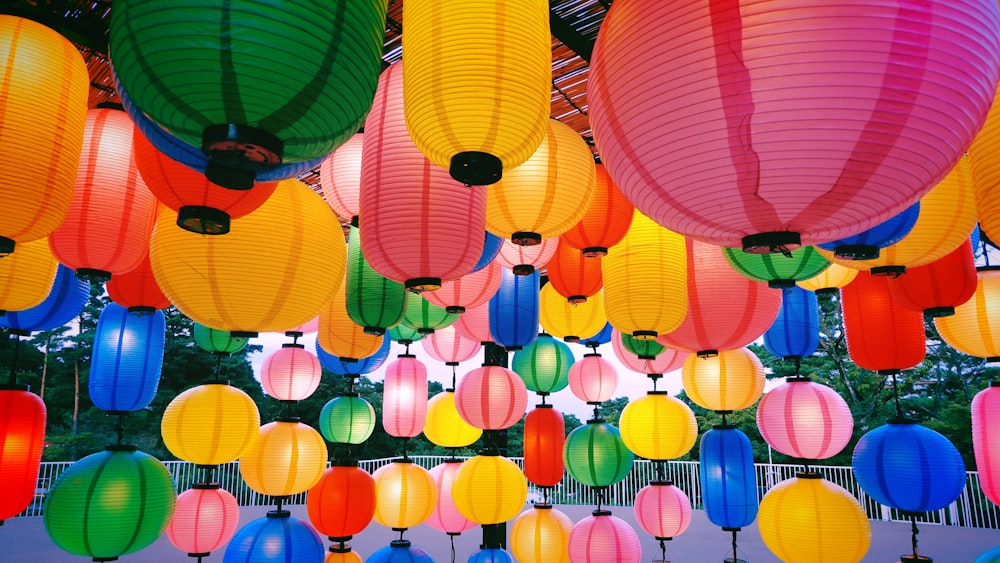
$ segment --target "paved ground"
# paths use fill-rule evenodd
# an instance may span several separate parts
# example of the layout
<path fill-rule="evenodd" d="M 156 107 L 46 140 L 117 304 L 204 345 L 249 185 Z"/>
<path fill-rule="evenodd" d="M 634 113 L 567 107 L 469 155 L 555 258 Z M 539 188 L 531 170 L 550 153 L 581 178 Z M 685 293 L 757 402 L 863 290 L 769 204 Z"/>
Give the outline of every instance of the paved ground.
<path fill-rule="evenodd" d="M 0 563 L 56 563 L 86 561 L 90 559 L 69 555 L 54 546 L 44 530 L 42 518 L 9 519 L 0 529 Z M 919 537 L 921 553 L 933 557 L 936 563 L 972 563 L 979 554 L 1000 544 L 1000 531 L 922 525 Z M 667 558 L 674 563 L 720 563 L 729 555 L 730 535 L 711 524 L 702 511 L 695 511 L 691 528 L 668 545 Z M 864 563 L 893 563 L 899 561 L 899 554 L 909 552 L 910 541 L 909 526 L 905 524 L 873 522 L 873 542 Z M 423 525 L 406 532 L 406 537 L 429 553 L 440 563 L 451 562 L 449 541 L 443 534 Z M 194 561 L 177 551 L 164 535 L 146 550 L 120 558 L 123 563 L 149 563 Z M 740 557 L 751 563 L 779 563 L 777 559 L 765 548 L 754 525 L 740 533 Z M 366 558 L 398 535 L 373 523 L 367 530 L 355 538 L 352 546 L 361 555 Z M 476 529 L 463 534 L 456 539 L 456 561 L 463 563 L 478 549 L 482 534 Z M 640 533 L 643 550 L 642 562 L 657 560 L 660 554 L 658 543 L 650 536 Z M 562 511 L 575 521 L 587 516 L 592 508 L 581 506 L 558 506 Z M 242 509 L 240 525 L 265 515 L 266 507 L 247 507 Z M 612 507 L 613 514 L 636 526 L 630 507 Z M 222 563 L 223 549 L 205 559 L 206 563 Z M 305 519 L 305 507 L 292 507 L 293 515 Z"/>

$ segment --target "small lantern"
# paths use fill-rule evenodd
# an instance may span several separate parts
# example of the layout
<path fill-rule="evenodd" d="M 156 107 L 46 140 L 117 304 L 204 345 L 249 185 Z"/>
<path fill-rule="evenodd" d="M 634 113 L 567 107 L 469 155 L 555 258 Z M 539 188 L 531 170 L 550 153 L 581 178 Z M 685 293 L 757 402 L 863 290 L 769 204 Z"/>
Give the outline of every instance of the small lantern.
<path fill-rule="evenodd" d="M 625 445 L 636 455 L 652 460 L 665 460 L 678 458 L 689 452 L 694 445 L 697 438 L 698 430 L 694 413 L 685 403 L 669 395 L 664 391 L 649 391 L 645 396 L 628 403 L 622 412 L 619 424 Z"/>
<path fill-rule="evenodd" d="M 617 330 L 613 330 L 611 337 L 612 347 L 616 358 L 627 368 L 632 371 L 643 374 L 664 374 L 680 369 L 691 354 L 687 352 L 667 348 L 654 359 L 641 359 L 634 353 L 627 349 L 623 343 L 623 338 Z"/>
<path fill-rule="evenodd" d="M 316 352 L 322 366 L 337 375 L 363 375 L 373 372 L 382 366 L 389 354 L 391 339 L 383 336 L 381 345 L 372 355 L 361 358 L 344 358 L 328 353 L 316 341 Z"/>
<path fill-rule="evenodd" d="M 166 406 L 161 422 L 161 433 L 165 446 L 178 458 L 200 465 L 217 465 L 234 461 L 245 455 L 257 440 L 260 423 L 259 411 L 253 399 L 243 391 L 224 382 L 214 382 L 194 387 L 179 394 Z"/>
<path fill-rule="evenodd" d="M 343 358 L 350 358 L 354 360 L 371 356 L 377 353 L 383 345 L 384 336 L 367 333 L 364 328 L 353 322 L 347 312 L 346 303 L 346 282 L 336 290 L 332 298 L 320 312 L 317 336 L 317 344 L 330 354 Z"/>
<path fill-rule="evenodd" d="M 445 309 L 432 304 L 421 296 L 416 295 L 408 299 L 405 315 L 402 321 L 403 325 L 415 330 L 420 334 L 425 335 L 432 334 L 435 330 L 450 326 L 459 318 L 459 313 L 450 313 Z"/>
<path fill-rule="evenodd" d="M 956 249 L 945 256 L 925 265 L 908 269 L 905 275 L 889 279 L 889 288 L 894 301 L 906 309 L 923 312 L 925 316 L 936 317 L 953 315 L 956 307 L 966 303 L 975 293 L 978 279 L 976 275 L 975 260 L 971 240 L 966 240 Z"/>
<path fill-rule="evenodd" d="M 274 496 L 287 496 L 303 492 L 313 487 L 320 479 L 325 468 L 328 452 L 325 442 L 319 432 L 295 419 L 281 419 L 260 427 L 259 437 L 240 459 L 239 472 L 250 488 L 263 494 Z"/>
<path fill-rule="evenodd" d="M 427 470 L 407 459 L 394 461 L 381 467 L 373 473 L 376 495 L 374 519 L 382 526 L 405 529 L 419 525 L 429 518 L 435 506 L 436 494 L 434 479 Z"/>
<path fill-rule="evenodd" d="M 163 361 L 165 341 L 165 317 L 161 311 L 150 314 L 129 313 L 127 309 L 111 302 L 100 314 L 95 332 L 88 388 L 91 399 L 97 407 L 107 411 L 129 412 L 145 409 L 154 399 L 158 387 Z"/>
<path fill-rule="evenodd" d="M 16 516 L 29 506 L 35 497 L 37 480 L 45 437 L 46 406 L 39 396 L 30 392 L 27 386 L 9 385 L 0 385 L 0 479 L 4 484 L 4 493 L 0 498 L 0 521 Z M 22 251 L 27 244 L 17 246 L 17 251 Z"/>
<path fill-rule="evenodd" d="M 480 350 L 482 346 L 479 342 L 467 339 L 459 334 L 453 325 L 442 329 L 438 329 L 428 337 L 421 341 L 424 351 L 433 358 L 450 366 L 455 366 L 474 357 Z"/>
<path fill-rule="evenodd" d="M 356 395 L 343 395 L 336 397 L 325 404 L 320 413 L 319 420 L 319 429 L 324 438 L 331 442 L 336 443 L 359 445 L 369 439 L 373 433 L 376 423 L 376 414 L 372 405 L 366 400 Z"/>
<path fill-rule="evenodd" d="M 819 344 L 819 313 L 817 294 L 798 286 L 781 290 L 781 307 L 774 321 L 764 334 L 764 345 L 772 355 L 787 359 L 800 359 L 810 355 L 816 350 Z"/>
<path fill-rule="evenodd" d="M 261 370 L 260 379 L 265 393 L 274 398 L 281 401 L 301 401 L 312 395 L 318 387 L 322 373 L 322 368 L 317 356 L 306 350 L 302 344 L 284 343 L 281 348 L 272 353 L 265 358 Z"/>
<path fill-rule="evenodd" d="M 362 252 L 360 229 L 352 224 L 348 243 L 345 299 L 347 314 L 355 324 L 363 327 L 367 334 L 381 335 L 388 329 L 400 323 L 407 311 L 409 295 L 402 283 L 385 278 L 370 266 Z"/>
<path fill-rule="evenodd" d="M 513 554 L 521 563 L 569 563 L 568 545 L 573 523 L 570 518 L 550 505 L 536 503 L 519 515 L 512 523 L 510 529 L 510 547 Z"/>
<path fill-rule="evenodd" d="M 560 240 L 555 253 L 548 263 L 546 268 L 550 283 L 560 295 L 564 297 L 572 304 L 581 303 L 601 291 L 603 284 L 601 265 L 601 257 L 589 258 L 584 255 L 576 248 L 572 247 Z"/>
<path fill-rule="evenodd" d="M 735 271 L 751 280 L 766 282 L 770 288 L 787 288 L 793 286 L 796 282 L 813 278 L 829 267 L 830 263 L 815 247 L 806 246 L 795 249 L 787 255 L 781 253 L 765 254 L 746 252 L 738 248 L 722 248 L 723 255 Z"/>
<path fill-rule="evenodd" d="M 524 381 L 528 390 L 540 394 L 545 395 L 557 392 L 565 388 L 568 384 L 568 374 L 574 362 L 573 354 L 567 345 L 555 339 L 550 335 L 542 333 L 537 336 L 535 340 L 514 354 L 511 367 Z"/>
<path fill-rule="evenodd" d="M 228 355 L 236 352 L 244 348 L 248 341 L 247 337 L 234 336 L 230 331 L 219 330 L 194 322 L 193 338 L 200 349 L 220 355 Z"/>
<path fill-rule="evenodd" d="M 523 454 L 524 472 L 528 480 L 536 486 L 553 487 L 561 482 L 564 472 L 563 452 L 565 441 L 565 424 L 563 414 L 551 405 L 542 404 L 529 411 L 525 419 L 523 438 Z"/>
<path fill-rule="evenodd" d="M 233 538 L 239 524 L 239 506 L 236 498 L 217 483 L 195 483 L 192 488 L 178 495 L 174 512 L 166 530 L 169 540 L 177 549 L 187 553 L 189 557 L 203 557 L 223 546 Z"/>
<path fill-rule="evenodd" d="M 412 546 L 409 540 L 401 539 L 403 540 L 393 540 L 390 545 L 382 548 L 373 553 L 366 561 L 366 563 L 434 563 L 434 559 L 422 549 L 416 546 Z"/>
<path fill-rule="evenodd" d="M 376 486 L 374 478 L 364 470 L 356 466 L 341 466 L 335 465 L 325 470 L 319 481 L 310 490 L 306 500 L 309 520 L 320 533 L 329 537 L 334 541 L 346 541 L 363 531 L 373 519 L 376 504 Z"/>
<path fill-rule="evenodd" d="M 598 510 L 575 524 L 570 534 L 568 548 L 570 562 L 595 561 L 621 563 L 638 563 L 641 559 L 641 545 L 637 534 L 627 522 L 612 515 L 610 511 Z"/>
<path fill-rule="evenodd" d="M 472 554 L 468 560 L 468 563 L 513 563 L 513 560 L 508 552 L 501 548 L 491 548 L 481 547 L 480 550 Z"/>
<path fill-rule="evenodd" d="M 983 358 L 1000 358 L 1000 316 L 997 312 L 1000 308 L 1000 270 L 982 270 L 977 273 L 978 282 L 975 294 L 964 304 L 955 308 L 955 314 L 951 316 L 935 318 L 935 325 L 944 341 L 951 346 L 964 353 Z"/>
<path fill-rule="evenodd" d="M 452 484 L 452 497 L 458 510 L 468 519 L 478 524 L 497 524 L 513 519 L 524 507 L 527 497 L 527 482 L 523 473 L 513 461 L 498 455 L 488 455 L 480 454 L 463 462 L 456 475 Z"/>
<path fill-rule="evenodd" d="M 315 529 L 306 522 L 292 516 L 286 511 L 271 511 L 266 517 L 251 521 L 237 532 L 227 546 L 223 560 L 227 563 L 255 563 L 268 560 L 287 561 L 320 561 L 323 557 L 323 543 Z"/>
<path fill-rule="evenodd" d="M 428 401 L 426 419 L 423 432 L 426 438 L 432 443 L 439 446 L 449 448 L 457 448 L 469 446 L 477 441 L 482 435 L 482 429 L 472 426 L 461 417 L 457 409 L 455 401 L 455 392 L 451 390 L 446 390 L 433 397 Z"/>
<path fill-rule="evenodd" d="M 685 392 L 694 403 L 711 410 L 720 411 L 732 411 L 747 408 L 753 405 L 762 395 L 766 378 L 762 363 L 753 352 L 745 348 L 719 352 L 716 356 L 706 357 L 691 355 L 685 360 L 682 370 L 682 379 Z"/>
<path fill-rule="evenodd" d="M 971 404 L 971 411 L 973 446 L 978 473 L 983 492 L 993 503 L 1000 504 L 1000 441 L 996 438 L 1000 430 L 1000 385 L 992 381 L 989 386 L 978 393 L 974 398 Z"/>
<path fill-rule="evenodd" d="M 604 308 L 603 292 L 598 292 L 585 301 L 574 304 L 558 293 L 552 283 L 543 285 L 539 293 L 539 321 L 541 328 L 550 334 L 567 342 L 578 342 L 587 337 L 597 334 L 608 324 Z"/>
<path fill-rule="evenodd" d="M 462 313 L 471 308 L 477 307 L 488 302 L 491 297 L 495 294 L 500 285 L 502 277 L 502 266 L 494 261 L 490 261 L 481 269 L 473 271 L 455 280 L 443 282 L 440 289 L 423 293 L 422 296 L 433 305 L 444 308 L 448 312 L 452 314 Z"/>
<path fill-rule="evenodd" d="M 427 525 L 434 529 L 452 536 L 457 535 L 476 527 L 476 523 L 469 520 L 458 510 L 452 497 L 452 487 L 457 474 L 463 463 L 461 460 L 455 459 L 446 461 L 433 467 L 429 471 L 435 483 L 437 496 L 434 509 L 426 522 Z"/>
<path fill-rule="evenodd" d="M 812 382 L 807 378 L 790 378 L 785 382 L 766 393 L 757 408 L 757 425 L 765 441 L 776 450 L 791 457 L 805 459 L 826 459 L 840 453 L 851 439 L 854 427 L 853 416 L 845 400 L 835 391 L 827 386 Z"/>
<path fill-rule="evenodd" d="M 911 231 L 917 221 L 920 211 L 920 202 L 918 201 L 894 216 L 868 229 L 853 235 L 833 241 L 815 245 L 821 249 L 833 252 L 834 257 L 844 260 L 872 260 L 879 257 L 881 249 L 897 243 Z"/>
<path fill-rule="evenodd" d="M 597 353 L 585 354 L 579 362 L 575 362 L 570 369 L 568 378 L 572 393 L 579 399 L 590 404 L 598 404 L 608 400 L 614 395 L 618 384 L 618 374 L 614 366 Z"/>
<path fill-rule="evenodd" d="M 467 310 L 457 319 L 453 326 L 460 335 L 470 340 L 481 343 L 492 342 L 493 338 L 490 332 L 489 304 L 488 303 Z"/>
<path fill-rule="evenodd" d="M 126 273 L 114 276 L 105 286 L 109 296 L 114 302 L 126 308 L 131 312 L 140 313 L 149 313 L 169 307 L 171 304 L 157 284 L 147 254 L 140 264 L 134 269 Z"/>
<path fill-rule="evenodd" d="M 322 161 L 319 172 L 322 182 L 324 198 L 336 214 L 341 218 L 349 221 L 359 215 L 359 202 L 362 162 L 362 153 L 364 137 L 364 133 L 356 133 Z"/>
<path fill-rule="evenodd" d="M 668 481 L 653 481 L 648 485 L 639 490 L 633 503 L 636 520 L 644 530 L 658 540 L 671 539 L 681 535 L 690 525 L 692 512 L 690 500 L 684 492 Z"/>
<path fill-rule="evenodd" d="M 573 430 L 566 438 L 563 453 L 567 471 L 578 481 L 590 487 L 606 487 L 624 479 L 632 469 L 633 455 L 626 446 L 618 429 L 602 420 L 594 419 Z"/>
<path fill-rule="evenodd" d="M 533 245 L 523 245 L 506 240 L 502 244 L 495 261 L 504 268 L 512 271 L 517 275 L 529 275 L 536 271 L 541 271 L 546 268 L 558 248 L 558 237 L 552 237 Z"/>
<path fill-rule="evenodd" d="M 700 461 L 699 470 L 703 495 L 704 508 L 709 520 L 724 529 L 737 530 L 752 523 L 756 517 L 758 509 L 757 492 L 752 448 L 748 437 L 732 425 L 720 425 L 714 427 L 702 436 L 699 457 Z"/>
<path fill-rule="evenodd" d="M 511 350 L 517 350 L 529 344 L 538 333 L 540 307 L 539 296 L 539 272 L 523 276 L 516 275 L 511 271 L 504 269 L 501 286 L 489 302 L 489 323 L 491 336 L 497 344 Z"/>
<path fill-rule="evenodd" d="M 426 366 L 412 355 L 400 354 L 397 359 L 386 366 L 382 401 L 382 426 L 389 435 L 402 438 L 413 438 L 421 433 L 425 425 L 428 401 L 428 383 Z"/>
<path fill-rule="evenodd" d="M 909 369 L 919 364 L 925 358 L 926 340 L 923 318 L 920 312 L 905 309 L 893 301 L 889 288 L 889 280 L 884 276 L 875 276 L 863 271 L 842 292 L 843 322 L 850 359 L 861 368 L 881 371 Z"/>
<path fill-rule="evenodd" d="M 810 278 L 796 282 L 799 287 L 818 293 L 825 291 L 835 291 L 851 283 L 857 275 L 858 271 L 836 263 L 831 263 L 829 267 L 818 274 Z"/>
<path fill-rule="evenodd" d="M 527 390 L 523 381 L 514 371 L 498 366 L 482 366 L 467 373 L 459 382 L 455 392 L 456 407 L 462 419 L 471 425 L 484 430 L 498 430 L 508 428 L 516 424 L 525 413 L 527 405 Z"/>
<path fill-rule="evenodd" d="M 603 165 L 599 163 L 596 166 L 595 189 L 591 203 L 581 220 L 573 227 L 560 236 L 568 246 L 579 249 L 584 256 L 592 258 L 606 255 L 609 248 L 621 241 L 629 230 L 633 216 L 633 206 L 614 184 Z"/>

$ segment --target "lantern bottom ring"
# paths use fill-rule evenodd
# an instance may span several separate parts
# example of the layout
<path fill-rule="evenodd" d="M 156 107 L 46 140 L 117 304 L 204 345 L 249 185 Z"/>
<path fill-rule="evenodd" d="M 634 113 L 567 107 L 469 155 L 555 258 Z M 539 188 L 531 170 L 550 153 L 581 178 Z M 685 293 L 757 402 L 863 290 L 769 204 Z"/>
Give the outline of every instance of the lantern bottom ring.
<path fill-rule="evenodd" d="M 420 278 L 412 278 L 405 281 L 405 288 L 410 291 L 418 293 L 426 291 L 433 291 L 441 288 L 442 281 L 440 278 L 426 277 Z"/>
<path fill-rule="evenodd" d="M 955 311 L 954 307 L 946 306 L 941 306 L 939 307 L 932 307 L 924 310 L 925 316 L 931 318 L 937 318 L 951 316 L 955 315 Z"/>
<path fill-rule="evenodd" d="M 78 268 L 75 272 L 76 277 L 83 280 L 93 282 L 104 282 L 108 281 L 112 278 L 112 274 L 109 272 L 104 270 L 89 268 Z"/>
<path fill-rule="evenodd" d="M 520 231 L 512 234 L 511 237 L 511 242 L 516 245 L 523 246 L 534 246 L 540 244 L 542 240 L 542 236 L 537 232 Z"/>
<path fill-rule="evenodd" d="M 222 235 L 230 232 L 231 218 L 229 214 L 221 210 L 206 206 L 189 205 L 191 206 L 182 206 L 178 209 L 177 226 L 187 231 L 205 235 Z"/>
<path fill-rule="evenodd" d="M 5 255 L 13 253 L 16 245 L 16 242 L 12 239 L 6 237 L 0 236 L 0 255 Z"/>
<path fill-rule="evenodd" d="M 835 257 L 844 260 L 872 260 L 880 257 L 880 250 L 878 246 L 858 244 L 856 245 L 839 245 L 834 248 L 834 253 Z"/>
<path fill-rule="evenodd" d="M 463 151 L 454 155 L 450 162 L 449 172 L 452 178 L 468 186 L 482 186 L 494 184 L 501 179 L 503 165 L 500 159 L 489 153 L 477 151 Z"/>
<path fill-rule="evenodd" d="M 632 337 L 637 340 L 644 340 L 642 341 L 655 340 L 659 334 L 656 331 L 648 330 L 637 330 L 632 333 Z"/>
<path fill-rule="evenodd" d="M 528 264 L 518 264 L 512 268 L 513 274 L 521 276 L 527 276 L 532 275 L 535 271 L 535 266 Z"/>
<path fill-rule="evenodd" d="M 202 558 L 210 556 L 210 552 L 206 552 L 194 553 L 189 552 L 186 556 L 193 558 Z"/>
<path fill-rule="evenodd" d="M 608 252 L 608 247 L 588 247 L 581 250 L 584 257 L 589 258 L 593 258 L 606 256 Z"/>
<path fill-rule="evenodd" d="M 887 276 L 893 278 L 897 278 L 906 272 L 906 266 L 881 266 L 879 267 L 870 268 L 870 274 L 874 276 Z"/>
<path fill-rule="evenodd" d="M 916 555 L 902 555 L 900 559 L 900 563 L 933 563 L 933 559 L 928 557 Z"/>
<path fill-rule="evenodd" d="M 742 238 L 743 251 L 752 254 L 770 254 L 779 252 L 788 256 L 794 250 L 801 246 L 801 238 L 799 233 L 787 231 L 778 231 L 776 232 L 765 232 L 746 236 Z"/>

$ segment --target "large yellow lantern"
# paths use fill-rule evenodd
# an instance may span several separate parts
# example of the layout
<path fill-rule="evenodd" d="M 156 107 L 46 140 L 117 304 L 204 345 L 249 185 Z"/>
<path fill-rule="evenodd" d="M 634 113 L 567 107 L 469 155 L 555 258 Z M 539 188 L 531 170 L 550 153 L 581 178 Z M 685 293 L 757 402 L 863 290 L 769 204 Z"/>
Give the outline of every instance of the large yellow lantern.
<path fill-rule="evenodd" d="M 551 44 L 548 3 L 541 0 L 525 0 L 514 5 L 503 2 L 484 1 L 442 2 L 435 0 L 411 0 L 406 9 L 406 33 L 403 40 L 406 58 L 404 73 L 404 104 L 407 127 L 417 147 L 435 164 L 449 170 L 455 179 L 468 185 L 489 185 L 500 179 L 501 175 L 527 160 L 543 140 L 550 109 L 551 73 Z"/>
<path fill-rule="evenodd" d="M 455 390 L 446 390 L 434 396 L 428 401 L 426 418 L 423 430 L 425 437 L 434 444 L 442 447 L 455 448 L 468 446 L 474 443 L 481 437 L 483 430 L 468 424 L 459 414 L 455 404 Z"/>
<path fill-rule="evenodd" d="M 340 283 L 333 296 L 319 314 L 319 320 L 317 336 L 317 342 L 322 349 L 330 354 L 343 358 L 361 359 L 372 355 L 381 348 L 385 335 L 374 335 L 365 332 L 363 327 L 354 323 L 347 312 L 346 301 L 346 283 Z"/>
<path fill-rule="evenodd" d="M 260 416 L 256 404 L 251 397 L 241 390 L 224 382 L 215 382 L 194 387 L 177 395 L 166 407 L 161 422 L 161 435 L 168 450 L 178 458 L 200 465 L 217 465 L 237 460 L 247 452 L 257 439 L 260 426 Z"/>
<path fill-rule="evenodd" d="M 394 461 L 381 467 L 372 474 L 375 481 L 376 496 L 374 520 L 382 526 L 397 529 L 404 529 L 416 526 L 427 520 L 433 511 L 437 497 L 434 479 L 427 470 L 408 459 Z"/>
<path fill-rule="evenodd" d="M 485 455 L 481 454 L 465 461 L 456 476 L 452 486 L 452 494 L 456 507 L 468 519 L 481 525 L 502 523 L 514 518 L 524 507 L 527 497 L 527 479 L 520 469 L 513 461 L 498 455 Z"/>
<path fill-rule="evenodd" d="M 510 535 L 510 548 L 516 559 L 522 563 L 569 563 L 568 544 L 573 522 L 567 515 L 547 504 L 534 504 L 533 507 L 521 513 L 511 524 Z"/>
<path fill-rule="evenodd" d="M 0 259 L 0 310 L 9 310 L 16 311 L 31 308 L 42 303 L 49 294 L 55 279 L 58 264 L 50 249 L 46 238 L 18 244 L 14 252 Z"/>
<path fill-rule="evenodd" d="M 994 96 L 994 101 L 983 125 L 968 150 L 969 159 L 973 176 L 974 192 L 979 219 L 980 229 L 992 240 L 1000 240 L 1000 101 L 1000 90 Z"/>
<path fill-rule="evenodd" d="M 977 273 L 978 281 L 976 291 L 972 298 L 962 305 L 956 307 L 954 315 L 934 319 L 936 327 L 942 339 L 948 344 L 961 352 L 993 361 L 1000 361 L 1000 270 L 982 270 Z"/>
<path fill-rule="evenodd" d="M 721 351 L 715 356 L 705 356 L 691 355 L 685 361 L 682 367 L 682 380 L 685 392 L 695 404 L 714 411 L 734 411 L 750 407 L 761 397 L 766 379 L 763 365 L 754 353 L 744 347 L 736 350 Z"/>
<path fill-rule="evenodd" d="M 552 284 L 547 284 L 539 291 L 540 309 L 539 323 L 544 330 L 553 336 L 570 342 L 574 342 L 593 336 L 602 330 L 607 323 L 607 318 L 604 307 L 603 292 L 599 292 L 582 303 L 572 304 L 556 291 Z"/>
<path fill-rule="evenodd" d="M 319 432 L 294 418 L 276 420 L 261 427 L 258 439 L 251 448 L 240 460 L 240 474 L 250 488 L 263 494 L 279 497 L 293 495 L 310 489 L 320 480 L 326 467 L 328 453 L 325 441 Z"/>
<path fill-rule="evenodd" d="M 698 433 L 697 423 L 693 411 L 683 402 L 671 396 L 665 391 L 651 391 L 645 396 L 628 403 L 621 414 L 619 425 L 624 443 L 636 455 L 653 460 L 665 460 L 678 458 L 689 452 L 695 443 Z"/>
<path fill-rule="evenodd" d="M 835 291 L 846 286 L 854 280 L 859 271 L 836 263 L 831 263 L 829 267 L 819 274 L 809 279 L 796 282 L 798 286 L 810 291 L 818 292 L 829 291 Z"/>

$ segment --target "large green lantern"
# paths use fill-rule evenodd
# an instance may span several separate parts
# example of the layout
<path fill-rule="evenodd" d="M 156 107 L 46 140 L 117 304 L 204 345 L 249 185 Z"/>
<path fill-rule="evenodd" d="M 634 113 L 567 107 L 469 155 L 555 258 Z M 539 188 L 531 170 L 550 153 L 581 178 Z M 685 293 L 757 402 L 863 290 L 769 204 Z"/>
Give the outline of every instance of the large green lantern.
<path fill-rule="evenodd" d="M 347 258 L 348 264 L 346 274 L 346 303 L 347 313 L 353 322 L 363 327 L 366 333 L 378 335 L 384 334 L 386 330 L 399 324 L 407 311 L 407 292 L 404 284 L 385 278 L 374 270 L 364 257 L 361 249 L 360 232 L 356 225 L 351 225 Z"/>
<path fill-rule="evenodd" d="M 619 333 L 622 344 L 628 351 L 637 356 L 641 360 L 652 360 L 667 348 L 656 340 L 642 340 L 634 338 L 632 335 L 625 333 Z"/>
<path fill-rule="evenodd" d="M 763 254 L 748 253 L 738 248 L 722 248 L 725 258 L 735 271 L 752 280 L 768 282 L 769 287 L 776 288 L 794 287 L 796 281 L 802 281 L 817 276 L 830 266 L 830 261 L 823 257 L 813 246 L 804 246 L 785 254 L 781 253 Z"/>
<path fill-rule="evenodd" d="M 573 477 L 585 485 L 596 487 L 606 487 L 621 481 L 626 477 L 631 469 L 634 455 L 627 448 L 618 429 L 600 419 L 594 419 L 575 429 L 567 437 L 563 449 L 566 468 Z"/>
<path fill-rule="evenodd" d="M 444 328 L 451 325 L 459 318 L 460 314 L 448 313 L 446 309 L 432 304 L 422 297 L 416 295 L 408 300 L 406 312 L 401 324 L 413 329 L 422 335 L 432 334 L 436 329 Z"/>
<path fill-rule="evenodd" d="M 359 445 L 367 440 L 373 433 L 376 422 L 376 416 L 373 406 L 366 400 L 356 394 L 338 396 L 325 404 L 320 413 L 319 424 L 319 430 L 329 442 Z"/>
<path fill-rule="evenodd" d="M 157 459 L 130 446 L 107 446 L 105 450 L 95 453 L 76 462 L 61 474 L 47 494 L 44 507 L 44 525 L 55 544 L 67 552 L 100 560 L 109 560 L 144 549 L 164 532 L 174 511 L 176 495 L 173 483 L 165 467 Z"/>
<path fill-rule="evenodd" d="M 242 349 L 248 343 L 248 338 L 233 336 L 231 332 L 223 330 L 218 330 L 202 325 L 198 323 L 194 323 L 194 340 L 199 347 L 204 350 L 219 355 L 229 355 Z"/>
<path fill-rule="evenodd" d="M 574 362 L 574 358 L 569 346 L 557 340 L 549 334 L 542 333 L 533 341 L 514 354 L 512 362 L 512 369 L 523 379 L 528 390 L 541 394 L 548 394 L 557 392 L 567 387 L 569 383 L 569 371 Z"/>

